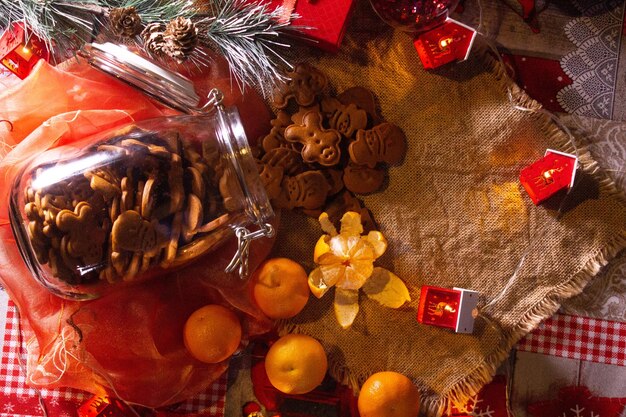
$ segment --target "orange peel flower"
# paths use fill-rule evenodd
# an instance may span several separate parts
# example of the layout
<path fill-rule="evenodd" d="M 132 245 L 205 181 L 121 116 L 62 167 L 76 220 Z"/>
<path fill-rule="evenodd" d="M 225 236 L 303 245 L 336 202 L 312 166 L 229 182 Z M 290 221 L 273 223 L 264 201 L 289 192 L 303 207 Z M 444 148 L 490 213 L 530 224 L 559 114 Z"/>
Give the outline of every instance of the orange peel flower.
<path fill-rule="evenodd" d="M 385 306 L 397 308 L 410 299 L 406 286 L 397 276 L 382 268 L 374 268 L 374 261 L 384 254 L 387 248 L 387 241 L 380 231 L 371 231 L 364 236 L 360 213 L 346 212 L 341 220 L 341 227 L 339 233 L 329 219 L 327 213 L 322 213 L 318 219 L 322 228 L 325 233 L 317 242 L 314 252 L 314 260 L 319 266 L 309 274 L 309 287 L 314 295 L 320 299 L 331 287 L 336 286 L 334 309 L 339 324 L 344 328 L 350 327 L 359 311 L 359 290 L 363 289 L 367 296 Z"/>

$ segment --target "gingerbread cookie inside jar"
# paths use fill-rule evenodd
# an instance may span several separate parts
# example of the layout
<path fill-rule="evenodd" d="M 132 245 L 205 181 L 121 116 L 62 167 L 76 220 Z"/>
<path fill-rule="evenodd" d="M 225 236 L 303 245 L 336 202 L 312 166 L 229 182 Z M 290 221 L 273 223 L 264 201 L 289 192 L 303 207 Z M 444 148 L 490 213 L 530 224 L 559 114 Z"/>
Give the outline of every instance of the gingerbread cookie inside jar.
<path fill-rule="evenodd" d="M 85 55 L 91 64 L 131 84 L 185 115 L 141 121 L 67 145 L 50 149 L 23 163 L 10 191 L 10 221 L 22 257 L 35 278 L 55 294 L 74 299 L 94 299 L 125 283 L 131 283 L 162 275 L 208 254 L 235 235 L 240 242 L 226 271 L 233 272 L 233 280 L 247 275 L 247 250 L 251 239 L 274 235 L 270 222 L 273 212 L 251 153 L 237 109 L 223 106 L 221 91 L 214 89 L 204 101 L 195 92 L 189 80 L 138 56 L 124 48 L 111 44 L 89 44 L 85 49 Z"/>

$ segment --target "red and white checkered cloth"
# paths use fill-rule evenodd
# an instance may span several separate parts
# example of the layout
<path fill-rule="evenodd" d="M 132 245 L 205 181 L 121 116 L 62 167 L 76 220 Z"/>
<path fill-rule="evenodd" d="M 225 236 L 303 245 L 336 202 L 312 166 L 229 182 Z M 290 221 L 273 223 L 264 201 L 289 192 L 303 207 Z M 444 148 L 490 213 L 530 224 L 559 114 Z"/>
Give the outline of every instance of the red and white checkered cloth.
<path fill-rule="evenodd" d="M 539 353 L 568 358 L 614 365 L 626 366 L 626 323 L 566 315 L 555 315 L 545 321 L 536 329 L 520 341 L 517 350 Z"/>
<path fill-rule="evenodd" d="M 40 417 L 42 413 L 36 391 L 26 385 L 26 379 L 18 358 L 20 352 L 18 326 L 18 319 L 15 306 L 10 300 L 6 309 L 6 321 L 4 332 L 0 362 L 0 417 Z M 224 417 L 225 396 L 227 387 L 227 373 L 222 376 L 205 392 L 176 406 L 172 414 L 178 415 L 190 413 L 196 416 Z M 42 389 L 41 394 L 49 416 L 60 417 L 77 417 L 77 408 L 93 396 L 93 394 L 70 388 L 52 390 Z"/>

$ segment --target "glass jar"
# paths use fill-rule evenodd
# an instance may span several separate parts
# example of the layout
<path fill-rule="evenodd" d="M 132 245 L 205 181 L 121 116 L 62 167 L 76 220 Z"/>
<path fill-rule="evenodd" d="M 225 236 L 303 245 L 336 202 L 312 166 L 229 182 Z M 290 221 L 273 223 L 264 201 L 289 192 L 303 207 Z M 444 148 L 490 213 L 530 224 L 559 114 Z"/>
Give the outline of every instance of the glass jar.
<path fill-rule="evenodd" d="M 10 221 L 21 255 L 35 278 L 53 293 L 68 298 L 81 300 L 97 298 L 120 284 L 145 280 L 187 264 L 210 252 L 235 234 L 240 243 L 227 272 L 238 270 L 241 277 L 247 275 L 247 248 L 250 240 L 275 233 L 269 222 L 273 212 L 252 156 L 237 109 L 224 107 L 219 90 L 212 90 L 205 105 L 199 106 L 200 101 L 190 81 L 118 46 L 90 44 L 83 53 L 92 65 L 120 78 L 173 108 L 184 111 L 187 115 L 157 118 L 134 123 L 46 151 L 23 163 L 11 189 L 10 202 Z"/>

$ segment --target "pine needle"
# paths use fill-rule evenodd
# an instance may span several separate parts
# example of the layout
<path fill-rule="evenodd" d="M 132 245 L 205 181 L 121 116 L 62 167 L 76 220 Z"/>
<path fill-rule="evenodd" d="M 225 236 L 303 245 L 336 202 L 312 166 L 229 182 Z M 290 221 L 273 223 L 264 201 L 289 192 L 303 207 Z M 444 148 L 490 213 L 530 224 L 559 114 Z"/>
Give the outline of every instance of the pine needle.
<path fill-rule="evenodd" d="M 229 64 L 232 76 L 242 91 L 248 86 L 258 86 L 264 96 L 270 95 L 278 82 L 285 79 L 279 68 L 285 66 L 292 67 L 279 53 L 279 48 L 288 48 L 290 44 L 283 42 L 283 36 L 291 31 L 295 33 L 302 28 L 291 25 L 291 21 L 299 16 L 293 13 L 287 21 L 280 20 L 284 13 L 282 7 L 273 10 L 267 5 L 258 1 L 247 2 L 243 0 L 215 0 L 211 3 L 213 17 L 206 17 L 198 22 L 200 42 L 222 54 Z"/>
<path fill-rule="evenodd" d="M 192 0 L 102 0 L 101 2 L 104 6 L 109 8 L 128 7 L 134 7 L 142 19 L 143 23 L 161 22 L 165 23 L 179 16 L 188 17 L 192 17 L 195 13 L 195 8 Z"/>

